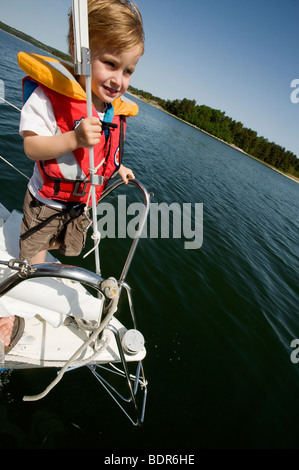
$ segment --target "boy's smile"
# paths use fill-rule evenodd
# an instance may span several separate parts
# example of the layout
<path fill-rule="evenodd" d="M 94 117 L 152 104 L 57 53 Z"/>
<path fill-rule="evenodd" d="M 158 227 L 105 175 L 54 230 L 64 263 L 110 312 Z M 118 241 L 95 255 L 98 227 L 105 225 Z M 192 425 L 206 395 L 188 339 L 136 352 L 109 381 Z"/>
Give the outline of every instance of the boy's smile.
<path fill-rule="evenodd" d="M 110 103 L 127 91 L 131 78 L 141 54 L 141 50 L 140 46 L 135 46 L 132 50 L 128 51 L 118 52 L 113 48 L 100 51 L 96 56 L 92 56 L 92 83 L 93 103 L 98 111 L 102 111 L 105 109 L 106 103 Z"/>

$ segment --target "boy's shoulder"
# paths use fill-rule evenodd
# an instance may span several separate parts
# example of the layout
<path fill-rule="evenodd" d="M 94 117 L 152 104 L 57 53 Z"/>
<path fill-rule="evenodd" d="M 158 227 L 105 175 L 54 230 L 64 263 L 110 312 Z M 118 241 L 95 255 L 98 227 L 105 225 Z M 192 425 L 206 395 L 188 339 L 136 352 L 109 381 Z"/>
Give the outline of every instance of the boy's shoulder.
<path fill-rule="evenodd" d="M 138 105 L 128 98 L 126 96 L 122 95 L 122 96 L 113 101 L 112 106 L 113 104 L 114 114 L 117 115 L 122 115 L 130 117 L 138 114 L 138 109 L 139 111 Z"/>

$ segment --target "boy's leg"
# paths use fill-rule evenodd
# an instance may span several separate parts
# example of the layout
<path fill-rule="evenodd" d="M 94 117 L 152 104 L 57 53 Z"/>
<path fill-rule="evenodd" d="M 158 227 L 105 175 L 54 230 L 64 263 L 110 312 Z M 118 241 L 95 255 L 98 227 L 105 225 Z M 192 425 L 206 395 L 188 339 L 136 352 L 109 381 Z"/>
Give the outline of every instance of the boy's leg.
<path fill-rule="evenodd" d="M 32 196 L 28 190 L 27 190 L 24 201 L 23 210 L 23 217 L 21 225 L 20 251 L 19 258 L 29 260 L 31 264 L 41 264 L 45 262 L 47 249 L 58 249 L 59 245 L 54 241 L 63 227 L 64 219 L 68 216 L 64 214 L 58 209 L 55 209 L 40 202 Z M 45 226 L 37 229 L 33 234 L 28 237 L 23 239 L 23 237 L 28 231 L 33 229 L 49 219 Z M 54 216 L 54 219 L 50 219 Z"/>
<path fill-rule="evenodd" d="M 37 264 L 41 264 L 45 263 L 46 259 L 46 255 L 48 250 L 43 250 L 31 258 L 30 263 L 32 265 Z M 49 250 L 58 250 L 61 244 L 56 241 L 50 246 Z"/>
<path fill-rule="evenodd" d="M 42 264 L 45 263 L 47 250 L 43 250 L 36 255 L 31 258 L 30 263 L 32 265 L 38 264 Z"/>

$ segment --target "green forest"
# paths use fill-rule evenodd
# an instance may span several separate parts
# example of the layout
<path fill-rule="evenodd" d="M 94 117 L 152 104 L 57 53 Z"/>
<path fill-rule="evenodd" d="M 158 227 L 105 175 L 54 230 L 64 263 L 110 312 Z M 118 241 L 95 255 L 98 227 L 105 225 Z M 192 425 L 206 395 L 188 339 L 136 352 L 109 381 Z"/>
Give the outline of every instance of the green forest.
<path fill-rule="evenodd" d="M 232 144 L 241 149 L 248 154 L 269 165 L 274 167 L 283 172 L 292 176 L 299 177 L 299 160 L 295 154 L 278 145 L 273 142 L 269 142 L 267 138 L 257 135 L 257 132 L 243 126 L 243 124 L 234 120 L 226 115 L 225 112 L 211 108 L 205 105 L 197 105 L 195 100 L 190 100 L 185 98 L 181 100 L 164 100 L 149 93 L 130 86 L 129 92 L 141 97 L 148 102 L 154 103 L 169 113 L 230 144 Z"/>

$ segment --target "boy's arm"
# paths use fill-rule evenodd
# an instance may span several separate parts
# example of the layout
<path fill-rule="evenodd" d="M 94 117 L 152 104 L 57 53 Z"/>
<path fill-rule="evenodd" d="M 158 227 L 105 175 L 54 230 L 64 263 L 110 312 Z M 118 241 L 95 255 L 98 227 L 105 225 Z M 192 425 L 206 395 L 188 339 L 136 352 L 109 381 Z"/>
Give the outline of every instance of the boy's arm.
<path fill-rule="evenodd" d="M 100 120 L 93 116 L 82 120 L 76 129 L 62 134 L 51 136 L 42 136 L 30 131 L 23 131 L 24 145 L 24 149 L 27 156 L 31 159 L 36 161 L 41 160 L 47 160 L 59 157 L 80 147 L 90 147 L 99 143 L 102 129 Z"/>

